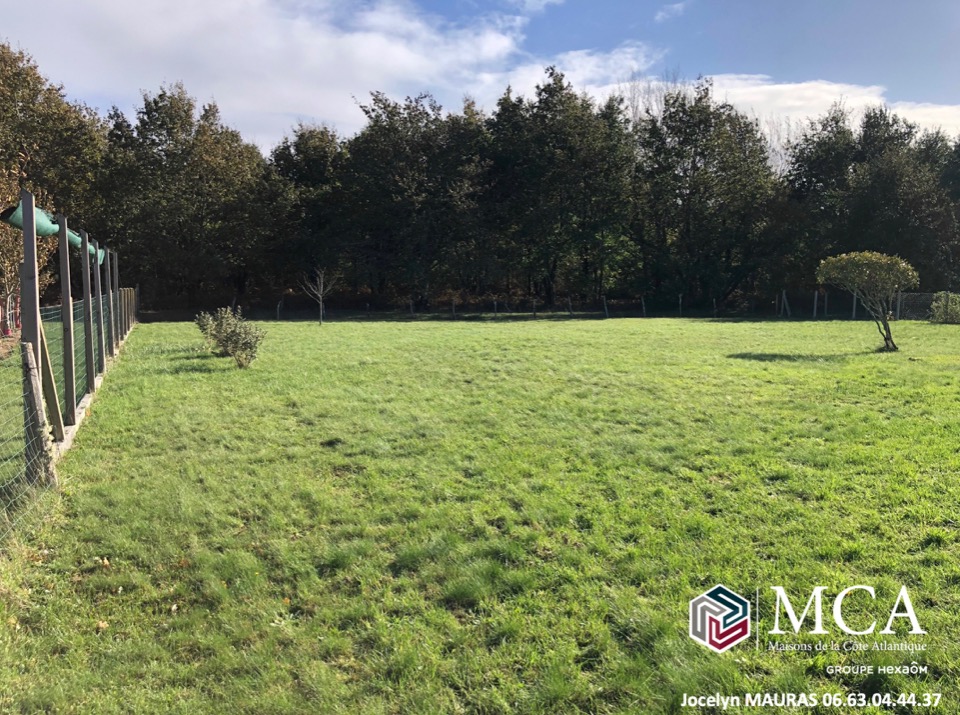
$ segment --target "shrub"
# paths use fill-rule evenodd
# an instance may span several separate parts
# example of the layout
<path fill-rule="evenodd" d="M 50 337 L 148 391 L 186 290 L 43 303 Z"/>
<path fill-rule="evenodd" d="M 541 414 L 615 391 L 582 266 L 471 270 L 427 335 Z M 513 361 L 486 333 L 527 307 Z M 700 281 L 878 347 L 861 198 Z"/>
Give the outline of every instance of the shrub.
<path fill-rule="evenodd" d="M 937 323 L 941 323 L 960 324 L 960 294 L 956 294 L 948 292 L 939 292 L 935 294 L 931 307 L 930 321 Z"/>
<path fill-rule="evenodd" d="M 202 312 L 196 316 L 195 322 L 203 335 L 209 348 L 222 357 L 232 356 L 240 369 L 249 366 L 256 357 L 260 344 L 266 334 L 263 330 L 243 319 L 239 311 L 235 313 L 225 306 L 212 315 Z"/>

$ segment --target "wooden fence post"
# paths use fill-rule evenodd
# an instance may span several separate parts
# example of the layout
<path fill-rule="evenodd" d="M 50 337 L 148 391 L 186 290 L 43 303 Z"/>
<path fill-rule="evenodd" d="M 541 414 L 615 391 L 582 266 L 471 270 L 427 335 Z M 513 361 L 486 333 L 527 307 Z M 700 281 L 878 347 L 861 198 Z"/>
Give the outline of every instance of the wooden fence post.
<path fill-rule="evenodd" d="M 99 259 L 101 250 L 97 241 L 92 242 L 95 250 L 93 275 L 94 283 L 94 300 L 97 307 L 96 312 L 96 321 L 98 348 L 98 358 L 97 373 L 102 374 L 105 370 L 106 346 L 106 329 L 103 312 L 103 299 L 101 269 L 101 265 Z"/>
<path fill-rule="evenodd" d="M 21 312 L 21 340 L 30 343 L 33 349 L 35 365 L 40 365 L 40 321 L 37 252 L 35 225 L 35 205 L 34 196 L 23 188 L 21 195 L 24 247 L 24 258 L 21 270 L 21 288 L 20 292 Z"/>
<path fill-rule="evenodd" d="M 92 296 L 90 274 L 90 244 L 88 235 L 86 231 L 81 230 L 80 235 L 82 239 L 82 256 L 81 261 L 84 316 L 86 387 L 86 392 L 91 394 L 95 391 L 96 381 L 96 371 L 93 329 Z"/>
<path fill-rule="evenodd" d="M 819 293 L 816 289 L 814 292 L 813 313 L 813 318 L 817 318 L 818 306 Z"/>
<path fill-rule="evenodd" d="M 60 411 L 56 381 L 49 354 L 49 348 L 41 322 L 40 327 L 40 334 L 41 360 L 38 365 L 40 376 L 40 382 L 52 428 L 54 440 L 58 442 L 63 442 L 65 438 L 65 427 L 62 415 Z"/>
<path fill-rule="evenodd" d="M 106 272 L 105 291 L 107 307 L 106 314 L 106 338 L 107 352 L 111 358 L 115 355 L 115 342 L 114 315 L 113 302 L 111 292 L 112 281 L 111 260 L 111 251 L 105 248 L 104 268 Z"/>
<path fill-rule="evenodd" d="M 60 214 L 58 218 L 59 230 L 59 244 L 61 299 L 61 311 L 64 383 L 64 424 L 70 426 L 75 425 L 77 420 L 76 403 L 76 371 L 74 339 L 73 306 L 69 259 L 69 245 L 67 239 L 67 218 Z"/>
<path fill-rule="evenodd" d="M 119 348 L 121 336 L 120 335 L 119 298 L 118 258 L 116 251 L 111 251 L 112 261 L 111 260 L 112 276 L 112 292 L 114 303 L 114 311 L 113 315 L 114 325 L 114 340 L 117 348 Z"/>
<path fill-rule="evenodd" d="M 30 483 L 57 487 L 57 477 L 53 462 L 53 451 L 49 433 L 47 428 L 37 364 L 34 355 L 34 346 L 28 342 L 21 342 L 21 352 L 23 373 L 25 449 L 26 475 Z"/>

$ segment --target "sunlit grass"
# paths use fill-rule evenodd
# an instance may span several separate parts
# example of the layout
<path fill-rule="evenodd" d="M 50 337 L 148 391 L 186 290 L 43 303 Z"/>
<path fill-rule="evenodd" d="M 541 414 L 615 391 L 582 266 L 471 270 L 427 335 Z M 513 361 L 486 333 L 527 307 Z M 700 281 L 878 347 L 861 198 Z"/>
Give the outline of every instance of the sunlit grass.
<path fill-rule="evenodd" d="M 60 470 L 66 486 L 48 524 L 11 548 L 0 578 L 0 710 L 87 712 L 598 712 L 677 712 L 681 693 L 872 688 L 862 677 L 835 681 L 822 673 L 826 663 L 909 663 L 916 654 L 774 654 L 742 645 L 718 657 L 686 637 L 688 599 L 721 582 L 745 594 L 778 583 L 804 590 L 868 583 L 885 597 L 907 583 L 927 631 L 927 683 L 890 675 L 882 688 L 942 691 L 950 713 L 958 696 L 957 506 L 960 501 L 960 333 L 954 327 L 902 322 L 894 327 L 900 354 L 875 354 L 877 339 L 867 324 L 649 320 L 268 324 L 259 360 L 247 371 L 205 353 L 192 324 L 143 325 L 134 332 Z"/>

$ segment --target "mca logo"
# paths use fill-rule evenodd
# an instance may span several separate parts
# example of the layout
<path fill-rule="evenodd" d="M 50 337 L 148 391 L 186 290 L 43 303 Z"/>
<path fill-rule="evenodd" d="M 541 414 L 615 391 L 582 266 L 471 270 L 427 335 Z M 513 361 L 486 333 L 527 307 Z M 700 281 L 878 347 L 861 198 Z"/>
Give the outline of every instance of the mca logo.
<path fill-rule="evenodd" d="M 690 618 L 689 633 L 691 638 L 719 653 L 723 652 L 748 638 L 750 634 L 750 603 L 739 595 L 722 585 L 718 585 L 690 601 Z"/>

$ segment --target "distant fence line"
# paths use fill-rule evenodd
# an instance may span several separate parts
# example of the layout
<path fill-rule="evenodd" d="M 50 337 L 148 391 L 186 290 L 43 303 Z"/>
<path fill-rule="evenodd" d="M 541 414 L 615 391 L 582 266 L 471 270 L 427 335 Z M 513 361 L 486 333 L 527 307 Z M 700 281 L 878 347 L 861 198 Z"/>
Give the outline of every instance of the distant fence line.
<path fill-rule="evenodd" d="M 690 308 L 679 294 L 673 307 L 666 307 L 662 301 L 649 304 L 642 298 L 633 300 L 615 299 L 586 300 L 570 297 L 559 298 L 551 307 L 536 298 L 488 299 L 434 301 L 425 306 L 409 302 L 401 307 L 375 307 L 370 304 L 359 308 L 353 300 L 348 307 L 339 307 L 335 298 L 325 300 L 324 319 L 431 319 L 468 319 L 603 318 L 648 317 L 745 318 L 760 317 L 806 319 L 869 319 L 869 314 L 858 300 L 855 306 L 852 294 L 838 291 L 812 291 L 782 291 L 765 300 L 755 300 L 748 306 L 733 311 L 718 303 L 706 307 L 701 303 Z M 929 320 L 936 293 L 901 293 L 894 305 L 894 320 Z M 280 302 L 274 310 L 255 309 L 248 317 L 282 320 L 308 320 L 319 317 L 317 309 L 304 308 L 303 303 L 291 309 Z M 193 315 L 188 311 L 169 311 L 171 315 L 183 320 Z M 960 300 L 960 293 L 953 293 L 954 298 Z"/>
<path fill-rule="evenodd" d="M 777 317 L 783 317 L 849 319 L 869 319 L 869 314 L 861 302 L 854 299 L 851 293 L 811 291 L 805 294 L 794 291 L 783 291 L 775 300 Z M 931 309 L 937 293 L 900 292 L 893 304 L 893 318 L 897 320 L 929 320 L 931 316 Z"/>
<path fill-rule="evenodd" d="M 19 316 L 7 312 L 6 319 L 10 334 L 0 339 L 0 539 L 5 538 L 17 522 L 30 510 L 39 491 L 57 486 L 55 462 L 70 446 L 107 368 L 136 321 L 138 300 L 136 289 L 120 287 L 117 253 L 105 249 L 103 264 L 99 263 L 100 248 L 84 231 L 80 265 L 72 267 L 67 238 L 67 219 L 59 216 L 60 305 L 40 307 L 33 195 L 23 190 L 20 197 L 23 210 L 24 262 L 21 266 Z M 79 274 L 80 294 L 73 296 L 72 281 Z"/>

